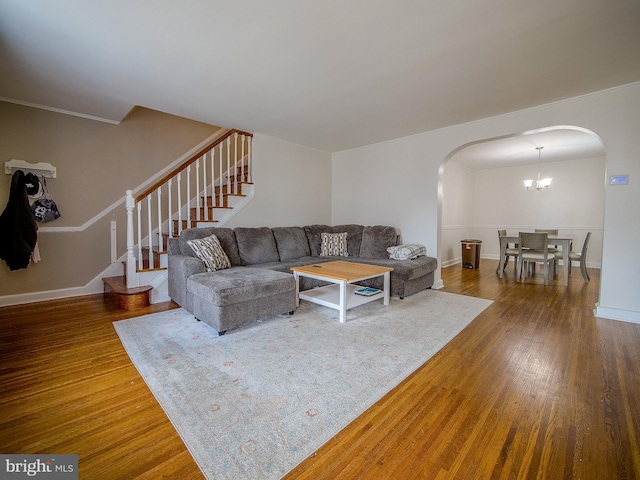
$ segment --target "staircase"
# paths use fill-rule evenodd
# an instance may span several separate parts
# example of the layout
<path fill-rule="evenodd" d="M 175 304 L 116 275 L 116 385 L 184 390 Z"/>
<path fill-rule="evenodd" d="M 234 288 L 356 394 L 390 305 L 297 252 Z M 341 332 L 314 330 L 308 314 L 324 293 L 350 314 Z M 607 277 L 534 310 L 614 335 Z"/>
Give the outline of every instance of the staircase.
<path fill-rule="evenodd" d="M 156 182 L 136 193 L 130 189 L 126 193 L 127 225 L 127 253 L 124 262 L 125 275 L 121 276 L 104 278 L 105 292 L 110 294 L 120 309 L 131 310 L 169 299 L 167 292 L 167 246 L 169 238 L 178 237 L 183 229 L 194 227 L 223 226 L 253 198 L 251 133 L 225 129 L 209 144 L 187 160 L 163 175 Z"/>

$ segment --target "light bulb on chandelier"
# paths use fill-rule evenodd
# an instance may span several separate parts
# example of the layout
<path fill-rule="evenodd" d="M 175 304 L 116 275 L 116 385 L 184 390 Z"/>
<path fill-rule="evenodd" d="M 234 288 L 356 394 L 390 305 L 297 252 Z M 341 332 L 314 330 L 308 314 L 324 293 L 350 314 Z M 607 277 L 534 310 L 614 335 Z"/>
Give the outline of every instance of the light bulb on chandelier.
<path fill-rule="evenodd" d="M 548 189 L 551 184 L 552 178 L 546 177 L 548 178 L 540 178 L 541 150 L 545 147 L 535 147 L 538 151 L 538 168 L 537 179 L 535 182 L 535 189 L 539 191 L 543 189 Z M 523 181 L 524 185 L 527 190 L 534 186 L 534 180 L 528 179 Z"/>

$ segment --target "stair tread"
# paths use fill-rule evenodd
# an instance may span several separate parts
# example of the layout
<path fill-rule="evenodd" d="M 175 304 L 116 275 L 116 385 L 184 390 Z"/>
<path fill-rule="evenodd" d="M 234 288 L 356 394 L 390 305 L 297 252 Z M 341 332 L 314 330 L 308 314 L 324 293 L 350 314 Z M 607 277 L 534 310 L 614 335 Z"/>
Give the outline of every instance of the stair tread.
<path fill-rule="evenodd" d="M 148 285 L 144 286 L 129 288 L 126 285 L 126 276 L 117 276 L 115 277 L 107 277 L 103 278 L 103 282 L 115 293 L 122 295 L 135 295 L 146 292 L 152 290 L 153 287 Z"/>

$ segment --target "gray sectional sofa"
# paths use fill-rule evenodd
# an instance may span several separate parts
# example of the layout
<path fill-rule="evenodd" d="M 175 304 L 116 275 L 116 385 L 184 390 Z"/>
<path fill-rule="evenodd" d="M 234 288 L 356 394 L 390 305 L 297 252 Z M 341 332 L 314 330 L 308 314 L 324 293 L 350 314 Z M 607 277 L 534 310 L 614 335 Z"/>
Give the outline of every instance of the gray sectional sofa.
<path fill-rule="evenodd" d="M 294 311 L 296 301 L 294 280 L 290 267 L 330 261 L 338 259 L 391 267 L 391 295 L 403 298 L 433 285 L 437 259 L 425 255 L 406 260 L 390 259 L 387 249 L 398 244 L 398 236 L 395 227 L 351 225 L 310 225 L 302 227 L 278 227 L 194 228 L 183 230 L 179 238 L 170 238 L 168 244 L 168 284 L 169 296 L 198 319 L 209 324 L 221 334 L 236 326 L 270 316 Z M 207 272 L 204 263 L 195 254 L 187 241 L 208 237 L 213 234 L 217 237 L 230 262 L 230 268 Z M 348 256 L 321 256 L 322 233 L 341 233 L 346 232 Z M 321 281 L 308 278 L 300 278 L 300 289 L 304 290 L 324 285 Z M 382 288 L 382 277 L 361 282 L 366 286 Z"/>

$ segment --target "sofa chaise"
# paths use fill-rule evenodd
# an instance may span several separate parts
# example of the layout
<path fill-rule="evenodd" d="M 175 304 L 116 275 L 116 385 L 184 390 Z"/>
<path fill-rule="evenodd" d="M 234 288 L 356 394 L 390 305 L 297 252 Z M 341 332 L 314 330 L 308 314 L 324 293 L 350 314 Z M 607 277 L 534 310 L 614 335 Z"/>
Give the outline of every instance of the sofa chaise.
<path fill-rule="evenodd" d="M 227 228 L 213 227 L 184 229 L 179 237 L 168 239 L 168 288 L 171 299 L 222 334 L 234 327 L 270 316 L 294 311 L 296 303 L 295 283 L 290 267 L 312 264 L 340 259 L 394 268 L 390 280 L 391 295 L 403 298 L 433 285 L 437 260 L 426 255 L 424 248 L 405 260 L 406 246 L 398 245 L 398 236 L 395 227 L 351 225 L 311 225 L 302 227 L 245 227 Z M 209 238 L 213 235 L 226 256 L 222 268 L 211 270 L 189 244 Z M 300 277 L 300 290 L 326 285 L 322 281 Z M 366 286 L 382 289 L 382 277 L 361 282 Z M 389 251 L 399 253 L 391 259 Z"/>

